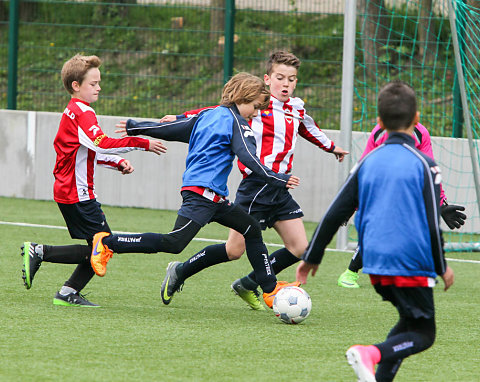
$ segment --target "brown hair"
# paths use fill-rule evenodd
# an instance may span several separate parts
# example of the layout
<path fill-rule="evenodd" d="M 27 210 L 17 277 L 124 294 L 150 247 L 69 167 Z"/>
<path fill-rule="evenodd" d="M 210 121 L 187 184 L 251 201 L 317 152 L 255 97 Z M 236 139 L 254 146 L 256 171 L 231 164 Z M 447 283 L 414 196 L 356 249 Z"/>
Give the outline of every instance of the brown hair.
<path fill-rule="evenodd" d="M 90 56 L 85 56 L 78 54 L 73 57 L 64 63 L 61 72 L 61 76 L 65 89 L 72 95 L 74 91 L 72 87 L 72 82 L 76 81 L 80 84 L 82 83 L 89 69 L 94 68 L 99 68 L 102 62 L 100 58 L 94 55 Z"/>
<path fill-rule="evenodd" d="M 300 66 L 301 62 L 294 54 L 289 52 L 280 50 L 272 53 L 267 61 L 266 74 L 270 76 L 273 71 L 273 66 L 277 64 L 283 64 L 287 66 L 291 66 L 298 70 Z"/>
<path fill-rule="evenodd" d="M 270 94 L 265 85 L 263 80 L 251 74 L 245 72 L 241 72 L 233 76 L 224 86 L 221 101 L 221 105 L 227 106 L 231 106 L 234 104 L 245 104 L 256 100 L 261 95 L 265 96 L 265 100 L 259 107 L 259 109 L 263 110 L 267 108 L 270 100 Z"/>

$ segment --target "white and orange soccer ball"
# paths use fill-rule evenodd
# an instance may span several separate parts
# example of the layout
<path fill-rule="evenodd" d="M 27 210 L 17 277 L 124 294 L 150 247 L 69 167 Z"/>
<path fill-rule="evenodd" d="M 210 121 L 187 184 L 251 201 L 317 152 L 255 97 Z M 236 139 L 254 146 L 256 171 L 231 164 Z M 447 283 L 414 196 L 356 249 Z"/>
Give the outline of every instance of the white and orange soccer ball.
<path fill-rule="evenodd" d="M 289 324 L 297 324 L 305 320 L 310 313 L 312 306 L 311 298 L 305 290 L 299 287 L 291 286 L 281 289 L 276 295 L 272 307 L 275 314 L 282 322 Z"/>

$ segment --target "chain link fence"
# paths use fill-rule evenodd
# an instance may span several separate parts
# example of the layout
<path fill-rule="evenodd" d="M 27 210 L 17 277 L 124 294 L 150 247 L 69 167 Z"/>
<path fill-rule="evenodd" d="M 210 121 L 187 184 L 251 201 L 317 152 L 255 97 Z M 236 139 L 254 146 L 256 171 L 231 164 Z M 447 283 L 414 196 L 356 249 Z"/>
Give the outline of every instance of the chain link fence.
<path fill-rule="evenodd" d="M 77 53 L 98 55 L 102 60 L 102 94 L 95 107 L 98 114 L 147 117 L 154 118 L 169 113 L 179 113 L 188 109 L 218 103 L 225 78 L 239 71 L 248 71 L 263 77 L 266 60 L 271 52 L 278 49 L 286 49 L 295 53 L 302 61 L 296 94 L 306 101 L 309 113 L 320 122 L 323 128 L 338 128 L 340 108 L 341 70 L 343 31 L 343 3 L 333 0 L 319 1 L 236 1 L 234 10 L 229 14 L 228 5 L 235 2 L 231 0 L 153 1 L 130 0 L 116 1 L 70 1 L 31 0 L 19 2 L 18 21 L 18 58 L 15 109 L 59 112 L 69 99 L 61 83 L 60 70 L 66 60 Z M 0 0 L 0 108 L 8 108 L 8 53 L 9 15 L 13 1 Z M 224 29 L 232 14 L 233 32 L 230 37 Z M 224 47 L 233 40 L 233 55 L 229 58 Z M 225 63 L 231 59 L 231 73 L 225 73 Z"/>

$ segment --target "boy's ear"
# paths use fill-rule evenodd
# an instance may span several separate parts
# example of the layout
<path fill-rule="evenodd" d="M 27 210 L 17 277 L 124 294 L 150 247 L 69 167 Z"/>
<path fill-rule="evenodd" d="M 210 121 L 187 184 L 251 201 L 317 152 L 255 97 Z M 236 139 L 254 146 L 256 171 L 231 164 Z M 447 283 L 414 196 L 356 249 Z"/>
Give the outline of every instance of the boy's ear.
<path fill-rule="evenodd" d="M 380 117 L 377 117 L 377 123 L 380 125 L 381 129 L 385 130 L 386 127 L 385 126 L 383 122 Z"/>
<path fill-rule="evenodd" d="M 268 74 L 264 74 L 264 81 L 267 86 L 270 86 L 271 83 L 270 78 Z"/>
<path fill-rule="evenodd" d="M 419 117 L 420 115 L 418 111 L 417 111 L 413 121 L 413 125 L 417 125 L 419 122 Z"/>
<path fill-rule="evenodd" d="M 77 92 L 79 91 L 80 85 L 78 81 L 73 81 L 72 84 L 72 89 Z"/>

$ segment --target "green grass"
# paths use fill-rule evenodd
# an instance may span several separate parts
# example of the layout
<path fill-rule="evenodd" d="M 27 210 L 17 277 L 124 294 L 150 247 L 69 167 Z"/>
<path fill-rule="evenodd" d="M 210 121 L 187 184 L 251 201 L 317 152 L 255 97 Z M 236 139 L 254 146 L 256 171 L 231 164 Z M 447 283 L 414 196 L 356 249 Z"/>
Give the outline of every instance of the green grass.
<path fill-rule="evenodd" d="M 94 277 L 85 290 L 90 300 L 103 306 L 97 310 L 52 306 L 53 295 L 73 271 L 73 266 L 44 263 L 37 274 L 31 290 L 24 290 L 21 278 L 20 244 L 25 240 L 53 244 L 69 244 L 74 242 L 64 230 L 6 225 L 0 224 L 0 273 L 2 312 L 0 331 L 0 381 L 271 381 L 355 381 L 354 375 L 344 358 L 344 352 L 351 344 L 381 342 L 397 318 L 394 308 L 387 303 L 382 303 L 369 284 L 366 274 L 360 276 L 361 289 L 348 290 L 336 287 L 336 279 L 351 259 L 348 253 L 328 252 L 316 276 L 304 287 L 312 296 L 313 308 L 310 317 L 299 326 L 282 324 L 270 311 L 258 312 L 252 311 L 230 291 L 230 283 L 250 270 L 245 256 L 238 261 L 209 268 L 188 280 L 183 291 L 177 295 L 169 306 L 162 306 L 159 291 L 167 263 L 173 259 L 184 260 L 209 243 L 194 240 L 180 255 L 160 254 L 116 254 L 109 264 L 105 278 Z M 478 279 L 480 264 L 450 262 L 456 274 L 456 283 L 446 294 L 437 286 L 436 295 L 438 336 L 432 349 L 405 360 L 395 381 L 477 382 L 480 357 L 478 342 L 478 326 L 480 285 Z M 176 212 L 130 208 L 103 207 L 112 230 L 166 232 L 172 227 Z M 55 203 L 0 197 L 0 221 L 64 226 L 63 220 Z M 199 237 L 226 239 L 227 230 L 214 223 L 200 231 Z M 295 266 L 281 273 L 281 279 L 293 280 Z M 274 233 L 268 231 L 265 235 L 265 242 L 279 242 Z M 306 223 L 309 237 L 315 227 L 315 223 Z M 465 258 L 474 254 L 452 254 Z"/>

